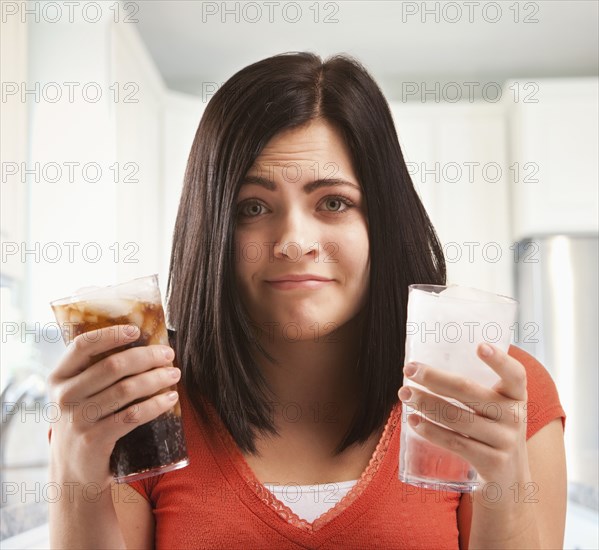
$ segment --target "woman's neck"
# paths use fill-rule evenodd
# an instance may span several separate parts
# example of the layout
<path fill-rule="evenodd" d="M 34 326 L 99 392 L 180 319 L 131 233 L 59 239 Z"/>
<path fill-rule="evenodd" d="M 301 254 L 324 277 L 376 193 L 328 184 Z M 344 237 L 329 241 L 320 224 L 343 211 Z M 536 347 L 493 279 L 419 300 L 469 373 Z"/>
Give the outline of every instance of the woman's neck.
<path fill-rule="evenodd" d="M 299 341 L 290 341 L 272 334 L 259 336 L 260 343 L 278 362 L 274 364 L 260 354 L 256 354 L 256 359 L 269 387 L 273 392 L 271 405 L 272 417 L 278 427 L 284 427 L 287 423 L 295 424 L 294 429 L 304 425 L 311 426 L 328 422 L 336 424 L 344 429 L 348 426 L 354 413 L 360 388 L 359 388 L 356 365 L 359 357 L 359 319 L 356 318 L 329 335 L 320 335 L 317 341 L 310 339 Z"/>

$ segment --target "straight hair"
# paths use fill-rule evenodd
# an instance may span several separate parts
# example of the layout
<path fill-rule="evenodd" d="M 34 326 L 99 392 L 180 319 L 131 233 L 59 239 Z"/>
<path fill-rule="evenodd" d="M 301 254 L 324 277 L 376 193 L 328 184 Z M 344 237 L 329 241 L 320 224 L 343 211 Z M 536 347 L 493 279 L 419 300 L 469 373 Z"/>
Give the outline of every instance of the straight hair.
<path fill-rule="evenodd" d="M 184 385 L 194 409 L 205 419 L 204 400 L 210 401 L 242 452 L 257 454 L 255 439 L 258 432 L 277 434 L 269 408 L 267 384 L 250 352 L 254 343 L 251 324 L 235 283 L 234 233 L 236 222 L 236 199 L 243 179 L 271 137 L 284 130 L 300 127 L 317 118 L 339 129 L 350 153 L 353 169 L 362 187 L 366 205 L 370 258 L 370 278 L 356 370 L 363 391 L 350 427 L 333 453 L 337 455 L 353 444 L 365 442 L 385 421 L 398 400 L 397 391 L 402 384 L 406 331 L 408 285 L 417 283 L 446 284 L 446 269 L 441 244 L 414 187 L 402 153 L 389 106 L 383 94 L 365 67 L 351 55 L 339 54 L 324 60 L 310 52 L 287 52 L 255 62 L 237 72 L 219 88 L 204 111 L 190 151 L 173 236 L 167 291 L 167 319 L 175 333 L 174 346 Z"/>

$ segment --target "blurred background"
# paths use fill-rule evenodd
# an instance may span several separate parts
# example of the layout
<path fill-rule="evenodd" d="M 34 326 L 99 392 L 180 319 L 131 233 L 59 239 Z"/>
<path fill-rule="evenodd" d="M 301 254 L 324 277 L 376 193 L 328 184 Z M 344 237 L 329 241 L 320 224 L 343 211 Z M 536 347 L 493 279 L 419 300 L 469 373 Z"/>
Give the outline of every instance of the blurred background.
<path fill-rule="evenodd" d="M 451 282 L 514 296 L 521 302 L 520 317 L 513 330 L 513 343 L 529 351 L 543 363 L 556 383 L 567 418 L 568 511 L 565 548 L 598 548 L 598 425 L 597 282 L 599 87 L 598 3 L 594 1 L 418 2 L 337 1 L 259 2 L 144 1 L 60 2 L 1 0 L 1 228 L 2 250 L 1 296 L 2 334 L 1 377 L 2 398 L 0 544 L 4 548 L 48 548 L 47 504 L 58 496 L 47 480 L 48 428 L 57 414 L 47 397 L 45 379 L 65 349 L 48 303 L 82 286 L 112 284 L 157 272 L 165 296 L 172 232 L 188 153 L 204 108 L 224 81 L 246 65 L 282 51 L 309 50 L 324 58 L 335 53 L 353 54 L 371 72 L 387 98 L 413 180 L 443 243 Z"/>

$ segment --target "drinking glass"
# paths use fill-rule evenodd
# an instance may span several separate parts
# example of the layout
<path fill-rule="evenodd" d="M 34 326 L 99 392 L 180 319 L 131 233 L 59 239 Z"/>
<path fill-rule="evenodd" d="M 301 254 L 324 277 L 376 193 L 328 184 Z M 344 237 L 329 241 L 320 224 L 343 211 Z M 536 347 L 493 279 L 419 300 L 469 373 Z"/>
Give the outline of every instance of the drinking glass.
<path fill-rule="evenodd" d="M 169 345 L 169 341 L 158 282 L 158 278 L 155 274 L 112 286 L 83 289 L 71 296 L 50 302 L 66 345 L 79 335 L 94 330 L 117 325 L 136 325 L 140 330 L 141 336 L 135 341 L 94 356 L 88 367 L 110 355 L 133 347 L 154 344 Z M 110 468 L 117 483 L 134 481 L 182 468 L 187 465 L 189 461 L 182 423 L 180 404 L 178 400 L 171 409 L 152 420 L 137 427 L 117 441 L 110 458 Z M 123 410 L 152 396 L 146 396 L 127 404 L 114 412 Z M 177 390 L 175 384 L 156 393 Z"/>
<path fill-rule="evenodd" d="M 454 285 L 445 286 L 416 284 L 409 286 L 405 362 L 418 362 L 468 378 L 486 387 L 491 387 L 501 378 L 475 353 L 479 344 L 489 342 L 505 352 L 509 349 L 512 331 L 516 319 L 518 302 L 511 298 L 476 289 Z M 439 396 L 448 403 L 431 410 L 419 411 L 408 402 L 402 403 L 399 479 L 404 482 L 426 488 L 459 492 L 472 492 L 479 484 L 476 470 L 457 454 L 432 444 L 421 436 L 408 424 L 407 419 L 410 414 L 418 414 L 439 425 L 441 419 L 448 421 L 451 430 L 451 423 L 461 419 L 473 418 L 474 410 L 454 399 L 444 396 Z M 434 395 L 429 389 L 404 377 L 404 385 L 414 387 Z M 459 407 L 459 414 L 452 413 L 449 403 Z"/>

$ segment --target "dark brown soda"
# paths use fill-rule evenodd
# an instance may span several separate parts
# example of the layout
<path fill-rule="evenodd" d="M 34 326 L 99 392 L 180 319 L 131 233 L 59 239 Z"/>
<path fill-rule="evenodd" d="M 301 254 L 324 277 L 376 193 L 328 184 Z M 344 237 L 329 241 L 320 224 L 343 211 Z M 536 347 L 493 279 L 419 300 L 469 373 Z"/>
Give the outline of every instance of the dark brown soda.
<path fill-rule="evenodd" d="M 178 400 L 172 409 L 162 414 L 153 420 L 140 425 L 117 441 L 110 458 L 110 470 L 119 481 L 125 481 L 127 476 L 141 478 L 143 473 L 165 469 L 188 458 L 182 423 L 180 404 Z M 132 312 L 122 316 L 106 315 L 92 302 L 78 302 L 53 307 L 61 327 L 64 339 L 67 344 L 79 335 L 98 329 L 119 325 L 136 325 L 141 331 L 140 337 L 135 341 L 92 357 L 89 366 L 100 361 L 111 354 L 135 347 L 153 344 L 169 345 L 162 304 L 137 301 L 132 304 Z M 153 396 L 147 396 L 122 405 L 115 413 L 133 406 L 148 399 Z M 167 389 L 163 389 L 153 395 L 176 389 L 176 384 Z"/>

